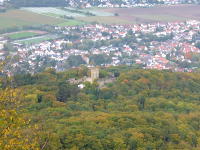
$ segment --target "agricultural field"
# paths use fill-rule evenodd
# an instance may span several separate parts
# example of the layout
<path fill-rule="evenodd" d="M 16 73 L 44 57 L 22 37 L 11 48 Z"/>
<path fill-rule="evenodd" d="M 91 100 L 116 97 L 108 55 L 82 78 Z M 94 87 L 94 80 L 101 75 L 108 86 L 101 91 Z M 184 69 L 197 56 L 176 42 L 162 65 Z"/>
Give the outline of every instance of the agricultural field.
<path fill-rule="evenodd" d="M 20 39 L 24 38 L 31 37 L 38 35 L 38 34 L 31 32 L 20 32 L 22 33 L 17 33 L 9 35 L 8 38 L 12 40 Z"/>
<path fill-rule="evenodd" d="M 98 22 L 103 23 L 110 21 L 111 24 L 121 22 L 121 21 L 120 17 L 119 19 L 114 17 L 114 13 L 109 12 L 105 12 L 103 9 L 95 8 L 81 9 L 71 8 L 65 7 L 67 8 L 63 8 L 45 7 L 29 7 L 25 8 L 21 8 L 21 10 L 30 12 L 35 13 L 40 15 L 44 15 L 50 17 L 60 19 L 58 18 L 63 19 L 64 16 L 71 17 L 73 17 L 73 19 L 65 19 L 65 21 L 56 25 L 61 26 L 69 26 L 82 25 L 87 23 L 96 22 L 97 22 L 98 19 Z M 129 23 L 128 21 L 124 21 L 124 23 Z M 90 15 L 87 14 L 90 13 Z"/>
<path fill-rule="evenodd" d="M 88 23 L 94 22 L 97 20 L 101 22 L 99 23 L 104 23 L 108 21 L 106 20 L 110 20 L 112 22 L 110 23 L 115 23 L 119 22 L 120 19 L 114 18 L 116 19 L 113 19 L 114 15 L 113 13 L 109 12 L 102 11 L 102 9 L 96 8 L 85 9 L 67 8 L 63 8 L 45 7 L 29 7 L 25 8 L 21 8 L 22 11 L 25 11 L 33 13 L 40 15 L 42 15 L 58 19 L 60 19 L 64 20 L 63 22 L 56 24 L 59 26 L 71 26 L 82 25 Z M 64 16 L 71 17 L 74 19 L 63 19 Z M 95 16 L 89 16 L 88 13 L 89 13 Z M 124 22 L 127 23 L 129 22 Z"/>
<path fill-rule="evenodd" d="M 46 24 L 56 24 L 64 22 L 64 20 L 62 19 L 55 18 L 42 15 L 41 15 L 34 13 L 26 11 L 20 10 L 10 10 L 5 13 L 0 13 L 0 30 L 3 29 L 7 28 L 11 28 L 25 26 L 33 25 Z"/>
<path fill-rule="evenodd" d="M 114 13 L 109 12 L 105 12 L 103 9 L 99 8 L 94 8 L 96 7 L 92 8 L 87 8 L 81 9 L 73 8 L 69 8 L 67 7 L 66 9 L 74 11 L 78 11 L 83 13 L 84 14 L 90 13 L 94 15 L 95 16 L 106 17 L 110 16 L 114 16 Z"/>
<path fill-rule="evenodd" d="M 0 13 L 0 30 L 4 30 L 5 29 L 19 27 L 35 25 L 48 24 L 52 24 L 50 25 L 57 24 L 64 22 L 66 21 L 63 19 L 58 18 L 50 17 L 47 16 L 34 13 L 22 10 L 10 10 L 4 13 Z"/>
<path fill-rule="evenodd" d="M 5 36 L 12 40 L 23 39 L 27 38 L 41 35 L 46 33 L 47 32 L 39 31 L 20 31 L 22 32 L 17 32 L 6 34 L 3 35 Z"/>
<path fill-rule="evenodd" d="M 27 8 L 21 8 L 21 10 L 24 10 L 35 13 L 49 16 L 53 17 L 62 18 L 63 16 L 74 17 L 74 18 L 79 17 L 86 17 L 88 16 L 87 13 L 93 14 L 95 16 L 114 16 L 114 14 L 110 12 L 100 11 L 102 10 L 97 8 L 85 9 L 68 8 L 62 8 L 46 7 L 29 7 Z"/>
<path fill-rule="evenodd" d="M 143 23 L 160 22 L 183 21 L 191 19 L 195 19 L 200 20 L 200 5 L 180 5 L 176 6 L 159 6 L 151 8 L 89 8 L 85 9 L 67 8 L 40 7 L 37 8 L 35 7 L 22 8 L 18 10 L 10 10 L 5 13 L 0 13 L 0 30 L 4 30 L 10 28 L 21 27 L 26 26 L 47 24 L 51 25 L 66 26 L 70 26 L 81 25 L 94 22 L 106 24 L 128 24 Z M 62 18 L 65 16 L 73 18 Z M 92 15 L 88 15 L 89 12 Z"/>
<path fill-rule="evenodd" d="M 158 22 L 163 22 L 178 21 L 182 21 L 190 19 L 195 19 L 200 20 L 200 5 L 180 5 L 176 6 L 160 6 L 148 8 L 109 8 L 103 9 L 103 11 L 118 14 L 119 16 L 117 17 L 124 21 L 128 21 L 130 23 L 139 23 Z"/>
<path fill-rule="evenodd" d="M 119 17 L 115 16 L 104 17 L 96 16 L 90 16 L 92 17 L 88 17 L 76 18 L 82 21 L 87 22 L 94 23 L 92 22 L 96 23 L 109 24 L 121 24 L 119 25 L 128 24 L 134 24 L 135 22 L 123 19 Z"/>
<path fill-rule="evenodd" d="M 25 44 L 27 45 L 36 44 L 44 41 L 51 40 L 58 38 L 59 38 L 59 36 L 54 34 L 48 34 L 46 35 L 38 36 L 36 37 L 28 38 L 20 40 L 16 40 L 12 42 L 14 43 Z"/>
<path fill-rule="evenodd" d="M 49 16 L 54 17 L 59 17 L 57 18 L 65 16 L 72 17 L 84 17 L 85 15 L 78 13 L 73 13 L 69 11 L 63 10 L 59 8 L 49 7 L 29 7 L 25 8 L 21 8 L 21 10 L 24 10 L 35 13 Z"/>
<path fill-rule="evenodd" d="M 61 27 L 68 26 L 73 26 L 82 25 L 86 24 L 86 22 L 78 20 L 69 20 L 62 23 L 58 24 L 57 25 Z"/>
<path fill-rule="evenodd" d="M 63 15 L 61 15 L 62 10 L 61 10 L 55 13 L 51 12 L 39 13 L 43 11 L 41 10 L 37 12 L 38 13 L 21 9 L 16 9 L 14 10 L 10 10 L 4 13 L 0 13 L 0 31 L 18 27 L 18 28 L 26 26 L 39 25 L 47 24 L 52 25 L 67 26 L 80 25 L 84 24 L 84 22 L 76 19 L 65 19 L 60 16 L 64 16 Z M 76 15 L 76 16 L 80 17 L 84 17 L 81 15 Z M 51 10 L 55 10 L 53 9 L 51 9 Z M 66 13 L 65 10 L 64 12 Z M 55 9 L 56 10 L 56 7 Z"/>

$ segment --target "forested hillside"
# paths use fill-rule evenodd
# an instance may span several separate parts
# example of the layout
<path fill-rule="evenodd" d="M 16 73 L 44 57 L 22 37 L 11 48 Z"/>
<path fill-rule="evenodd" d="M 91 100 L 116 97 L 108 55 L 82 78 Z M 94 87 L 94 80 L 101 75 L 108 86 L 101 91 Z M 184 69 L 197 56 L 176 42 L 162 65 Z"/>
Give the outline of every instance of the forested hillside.
<path fill-rule="evenodd" d="M 3 79 L 1 92 L 5 92 L 6 87 L 11 84 L 17 90 L 21 92 L 21 97 L 16 101 L 21 102 L 19 114 L 23 116 L 25 120 L 30 118 L 29 128 L 25 127 L 22 131 L 27 131 L 34 141 L 37 141 L 34 146 L 48 150 L 138 150 L 151 150 L 155 149 L 170 150 L 178 149 L 195 150 L 200 149 L 200 74 L 196 73 L 176 73 L 168 71 L 144 70 L 137 69 L 121 66 L 122 67 L 102 68 L 100 71 L 100 78 L 109 78 L 113 73 L 117 80 L 101 88 L 98 87 L 98 83 L 94 82 L 93 84 L 85 83 L 85 88 L 79 89 L 76 84 L 75 86 L 66 81 L 71 78 L 81 78 L 88 75 L 88 69 L 83 67 L 78 69 L 72 69 L 68 71 L 57 73 L 51 69 L 45 71 L 45 72 L 34 75 L 17 75 L 11 79 Z M 0 150 L 2 145 L 0 141 Z"/>

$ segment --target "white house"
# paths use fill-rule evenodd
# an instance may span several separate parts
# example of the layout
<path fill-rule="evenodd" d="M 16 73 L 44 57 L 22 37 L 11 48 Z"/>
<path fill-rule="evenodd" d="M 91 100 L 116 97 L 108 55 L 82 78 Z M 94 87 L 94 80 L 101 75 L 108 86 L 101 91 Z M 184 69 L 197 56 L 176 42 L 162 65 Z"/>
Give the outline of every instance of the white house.
<path fill-rule="evenodd" d="M 7 39 L 6 41 L 3 37 L 0 37 L 0 49 L 1 51 L 4 47 L 4 43 L 5 45 L 7 43 Z"/>

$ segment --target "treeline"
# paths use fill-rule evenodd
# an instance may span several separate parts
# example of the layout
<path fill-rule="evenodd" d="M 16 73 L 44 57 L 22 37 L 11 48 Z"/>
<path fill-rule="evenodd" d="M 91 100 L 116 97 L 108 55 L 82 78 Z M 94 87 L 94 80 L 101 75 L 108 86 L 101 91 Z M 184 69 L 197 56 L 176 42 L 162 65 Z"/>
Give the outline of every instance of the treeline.
<path fill-rule="evenodd" d="M 66 150 L 74 149 L 113 150 L 118 149 L 123 150 L 150 149 L 161 149 L 165 150 L 172 149 L 189 149 L 193 150 L 200 149 L 200 74 L 196 73 L 176 73 L 169 71 L 146 70 L 136 69 L 126 66 L 100 68 L 100 76 L 101 80 L 109 79 L 115 77 L 116 80 L 99 88 L 99 82 L 90 83 L 86 82 L 84 89 L 79 89 L 77 84 L 71 84 L 67 81 L 72 78 L 79 79 L 89 75 L 89 70 L 85 67 L 81 67 L 63 72 L 57 72 L 53 69 L 49 69 L 44 72 L 34 75 L 27 74 L 25 75 L 17 75 L 12 78 L 12 84 L 17 90 L 21 91 L 22 98 L 20 107 L 24 109 L 23 115 L 31 119 L 31 125 L 37 124 L 38 128 L 37 131 L 29 129 L 29 135 L 37 135 L 38 139 L 37 146 L 46 150 L 57 150 L 61 149 Z M 7 81 L 4 78 L 3 82 Z"/>
<path fill-rule="evenodd" d="M 64 0 L 10 0 L 10 3 L 15 7 L 62 7 L 66 5 L 66 1 Z"/>

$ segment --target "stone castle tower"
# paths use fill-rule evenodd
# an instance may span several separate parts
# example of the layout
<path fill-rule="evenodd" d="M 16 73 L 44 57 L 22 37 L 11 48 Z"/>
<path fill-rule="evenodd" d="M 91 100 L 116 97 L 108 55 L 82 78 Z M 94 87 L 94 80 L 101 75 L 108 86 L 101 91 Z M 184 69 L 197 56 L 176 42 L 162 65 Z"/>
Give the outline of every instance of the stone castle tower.
<path fill-rule="evenodd" d="M 91 68 L 91 78 L 92 82 L 97 79 L 99 79 L 99 69 L 97 68 Z"/>

